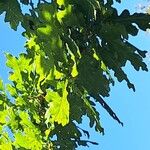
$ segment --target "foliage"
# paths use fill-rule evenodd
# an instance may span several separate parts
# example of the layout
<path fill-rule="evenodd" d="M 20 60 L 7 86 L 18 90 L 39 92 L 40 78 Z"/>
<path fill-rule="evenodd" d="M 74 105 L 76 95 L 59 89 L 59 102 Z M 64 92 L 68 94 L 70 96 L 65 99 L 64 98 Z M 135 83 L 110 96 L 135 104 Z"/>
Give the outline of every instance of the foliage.
<path fill-rule="evenodd" d="M 34 3 L 30 0 L 0 0 L 0 14 L 5 13 L 5 22 L 9 22 L 12 29 L 17 30 L 18 25 L 21 24 L 25 31 L 22 35 L 27 39 L 25 46 L 27 53 L 22 53 L 17 57 L 7 54 L 6 55 L 7 60 L 6 65 L 13 70 L 8 78 L 12 83 L 5 86 L 0 79 L 0 149 L 28 149 L 35 150 L 54 149 L 68 150 L 75 149 L 81 145 L 86 147 L 88 143 L 97 144 L 97 143 L 83 139 L 82 137 L 85 133 L 89 139 L 89 132 L 79 127 L 82 122 L 83 116 L 89 117 L 89 126 L 99 133 L 104 133 L 103 127 L 101 126 L 99 113 L 96 109 L 96 104 L 100 104 L 113 118 L 123 125 L 123 124 L 104 100 L 103 97 L 109 96 L 110 88 L 110 84 L 115 85 L 111 71 L 120 83 L 124 80 L 127 82 L 127 86 L 135 91 L 135 87 L 129 80 L 123 68 L 128 60 L 137 71 L 141 70 L 148 71 L 147 67 L 143 60 L 147 51 L 142 51 L 137 48 L 128 41 L 130 35 L 137 36 L 139 29 L 146 31 L 149 27 L 150 18 L 149 14 L 139 13 L 130 14 L 129 10 L 124 10 L 119 16 L 117 9 L 113 7 L 113 0 L 84 0 L 80 1 L 76 0 L 56 0 L 49 2 L 42 0 Z M 29 9 L 28 13 L 25 13 L 22 8 L 25 4 Z M 115 1 L 121 3 L 120 0 Z"/>

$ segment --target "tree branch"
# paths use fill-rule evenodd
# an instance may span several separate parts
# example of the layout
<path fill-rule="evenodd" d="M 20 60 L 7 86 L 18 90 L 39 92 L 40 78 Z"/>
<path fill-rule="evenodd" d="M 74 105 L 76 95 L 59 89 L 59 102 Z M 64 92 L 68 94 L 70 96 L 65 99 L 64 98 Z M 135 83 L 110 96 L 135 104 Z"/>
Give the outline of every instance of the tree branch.
<path fill-rule="evenodd" d="M 34 2 L 33 4 L 32 0 L 30 0 L 30 3 L 29 3 L 32 9 L 34 10 Z"/>

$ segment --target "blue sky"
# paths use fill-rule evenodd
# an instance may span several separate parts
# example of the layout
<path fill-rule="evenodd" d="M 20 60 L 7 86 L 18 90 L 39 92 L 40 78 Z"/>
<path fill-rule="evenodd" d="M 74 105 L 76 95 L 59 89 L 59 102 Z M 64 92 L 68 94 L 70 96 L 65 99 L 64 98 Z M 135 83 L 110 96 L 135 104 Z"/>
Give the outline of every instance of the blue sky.
<path fill-rule="evenodd" d="M 99 146 L 94 146 L 90 145 L 90 148 L 84 148 L 82 147 L 78 150 L 149 150 L 150 148 L 150 116 L 149 118 L 150 110 L 150 82 L 149 75 L 150 77 L 150 72 L 141 72 L 143 71 L 138 72 L 134 71 L 133 67 L 128 63 L 126 67 L 124 68 L 128 74 L 128 76 L 133 83 L 135 83 L 136 89 L 136 93 L 128 89 L 125 82 L 121 83 L 116 82 L 115 86 L 111 89 L 110 97 L 106 98 L 107 102 L 113 109 L 119 117 L 124 123 L 124 128 L 111 118 L 109 116 L 104 109 L 100 106 L 96 107 L 99 109 L 101 116 L 101 120 L 102 124 L 105 129 L 105 135 L 103 136 L 97 133 L 93 132 L 95 129 L 89 129 L 87 125 L 87 120 L 84 121 L 83 127 L 90 131 L 91 135 L 90 141 L 91 140 L 99 142 Z M 2 16 L 0 16 L 0 77 L 4 79 L 5 82 L 7 82 L 8 73 L 8 69 L 5 65 L 5 61 L 4 52 L 8 52 L 14 55 L 17 55 L 24 50 L 23 44 L 24 46 L 25 39 L 21 36 L 22 30 L 20 29 L 16 32 L 12 30 L 8 27 L 8 24 L 4 24 L 3 19 L 5 18 Z M 150 35 L 144 32 L 140 32 L 138 37 L 130 37 L 130 41 L 134 44 L 141 49 L 150 51 Z M 126 8 L 129 8 L 131 12 L 136 11 L 137 4 L 143 2 L 136 0 L 124 0 L 120 6 L 116 5 L 120 11 Z M 145 59 L 148 65 L 149 70 L 150 68 L 150 63 L 148 58 Z"/>

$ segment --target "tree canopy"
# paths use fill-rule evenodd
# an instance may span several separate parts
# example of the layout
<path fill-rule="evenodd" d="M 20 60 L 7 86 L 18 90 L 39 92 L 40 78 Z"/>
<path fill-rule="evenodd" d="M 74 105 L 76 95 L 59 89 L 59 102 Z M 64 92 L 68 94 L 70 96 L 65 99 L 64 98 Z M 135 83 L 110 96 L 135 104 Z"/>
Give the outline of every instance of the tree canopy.
<path fill-rule="evenodd" d="M 136 71 L 141 70 L 148 71 L 147 67 L 143 60 L 146 56 L 146 52 L 139 49 L 129 42 L 129 36 L 137 36 L 139 30 L 146 31 L 150 26 L 150 16 L 145 13 L 136 13 L 132 14 L 126 9 L 119 14 L 117 9 L 113 5 L 114 2 L 121 3 L 121 0 L 67 0 L 39 0 L 35 2 L 31 0 L 0 0 L 0 13 L 5 15 L 5 22 L 9 22 L 11 28 L 16 30 L 19 25 L 25 30 L 22 34 L 26 39 L 25 48 L 27 52 L 23 53 L 16 57 L 6 52 L 7 63 L 6 64 L 11 70 L 9 77 L 10 83 L 5 86 L 1 78 L 0 81 L 0 149 L 12 150 L 13 149 L 50 150 L 73 150 L 82 145 L 87 147 L 88 143 L 97 144 L 95 141 L 83 140 L 84 134 L 89 138 L 90 134 L 79 126 L 82 122 L 83 116 L 89 117 L 89 127 L 93 128 L 97 132 L 104 134 L 104 129 L 101 125 L 99 112 L 96 108 L 96 104 L 101 105 L 109 114 L 115 120 L 122 125 L 124 125 L 105 101 L 104 98 L 109 96 L 110 90 L 110 86 L 114 84 L 114 78 L 117 78 L 119 82 L 126 81 L 128 87 L 135 91 L 134 83 L 131 83 L 123 69 L 128 60 Z"/>

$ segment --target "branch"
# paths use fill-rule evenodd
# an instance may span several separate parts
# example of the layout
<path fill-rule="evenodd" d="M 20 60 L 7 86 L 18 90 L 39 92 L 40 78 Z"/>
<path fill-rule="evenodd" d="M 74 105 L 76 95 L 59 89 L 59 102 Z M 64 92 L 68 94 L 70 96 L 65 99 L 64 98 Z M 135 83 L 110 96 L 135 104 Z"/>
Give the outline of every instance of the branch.
<path fill-rule="evenodd" d="M 38 6 L 41 2 L 41 0 L 38 0 L 38 4 L 37 4 Z"/>
<path fill-rule="evenodd" d="M 29 3 L 32 9 L 34 10 L 34 2 L 33 4 L 32 0 L 30 0 L 30 3 Z"/>

